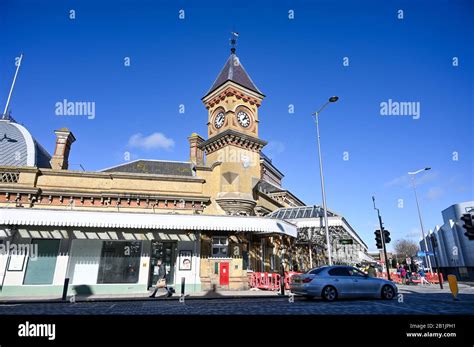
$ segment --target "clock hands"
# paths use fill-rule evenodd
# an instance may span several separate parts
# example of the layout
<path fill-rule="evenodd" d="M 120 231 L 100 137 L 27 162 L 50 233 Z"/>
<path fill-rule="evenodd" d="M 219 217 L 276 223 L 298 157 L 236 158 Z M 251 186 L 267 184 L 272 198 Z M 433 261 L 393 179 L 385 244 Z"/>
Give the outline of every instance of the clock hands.
<path fill-rule="evenodd" d="M 218 114 L 215 119 L 215 127 L 218 128 L 222 127 L 224 123 L 225 116 L 222 112 Z"/>
<path fill-rule="evenodd" d="M 244 112 L 242 111 L 238 113 L 237 118 L 240 124 L 244 127 L 248 127 L 250 124 L 250 117 Z"/>
<path fill-rule="evenodd" d="M 0 139 L 0 142 L 3 142 L 3 140 L 7 140 L 7 142 L 12 142 L 14 143 L 18 141 L 16 140 L 11 138 L 6 135 L 6 134 L 5 132 L 3 138 Z"/>
<path fill-rule="evenodd" d="M 246 128 L 250 126 L 251 121 L 250 116 L 246 113 L 247 112 L 241 111 L 237 113 L 237 121 L 239 122 L 242 127 Z M 220 128 L 224 125 L 225 115 L 222 111 L 215 116 L 214 121 L 214 125 L 216 129 Z"/>

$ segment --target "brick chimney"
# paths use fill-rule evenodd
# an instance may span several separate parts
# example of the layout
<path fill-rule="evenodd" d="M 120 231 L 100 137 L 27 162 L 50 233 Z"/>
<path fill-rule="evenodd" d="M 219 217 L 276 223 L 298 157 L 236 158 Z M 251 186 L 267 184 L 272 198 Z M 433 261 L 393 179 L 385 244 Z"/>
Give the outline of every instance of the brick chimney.
<path fill-rule="evenodd" d="M 199 146 L 203 141 L 204 143 L 204 139 L 196 133 L 192 133 L 190 137 L 188 137 L 188 139 L 190 147 L 190 161 L 194 163 L 199 166 L 205 165 L 204 164 L 204 155 L 203 150 L 200 149 Z"/>
<path fill-rule="evenodd" d="M 55 150 L 50 162 L 52 169 L 59 170 L 68 170 L 68 161 L 71 145 L 76 139 L 70 130 L 66 128 L 62 128 L 55 131 L 56 137 L 56 143 Z"/>

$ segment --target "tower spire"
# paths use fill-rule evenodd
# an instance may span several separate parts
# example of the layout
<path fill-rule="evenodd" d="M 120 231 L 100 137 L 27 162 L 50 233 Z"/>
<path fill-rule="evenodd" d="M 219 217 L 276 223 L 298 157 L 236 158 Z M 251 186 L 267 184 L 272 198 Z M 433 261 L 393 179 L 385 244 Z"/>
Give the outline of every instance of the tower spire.
<path fill-rule="evenodd" d="M 235 54 L 236 50 L 235 45 L 236 47 L 237 41 L 237 39 L 239 35 L 239 33 L 235 32 L 231 32 L 231 36 L 230 43 L 232 47 L 231 48 L 231 54 Z"/>

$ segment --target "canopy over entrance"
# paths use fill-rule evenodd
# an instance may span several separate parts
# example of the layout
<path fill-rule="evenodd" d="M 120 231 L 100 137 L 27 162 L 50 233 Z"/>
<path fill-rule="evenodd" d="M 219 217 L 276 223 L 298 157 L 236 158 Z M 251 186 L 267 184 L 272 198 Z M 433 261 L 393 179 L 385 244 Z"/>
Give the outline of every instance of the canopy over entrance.
<path fill-rule="evenodd" d="M 280 234 L 297 237 L 297 230 L 295 225 L 281 220 L 257 217 L 231 216 L 197 215 L 142 213 L 120 212 L 106 212 L 67 210 L 0 208 L 0 225 L 11 226 L 42 226 L 75 227 L 116 228 L 141 229 L 180 230 L 189 230 L 210 231 L 215 230 L 241 232 L 254 232 L 260 234 Z"/>

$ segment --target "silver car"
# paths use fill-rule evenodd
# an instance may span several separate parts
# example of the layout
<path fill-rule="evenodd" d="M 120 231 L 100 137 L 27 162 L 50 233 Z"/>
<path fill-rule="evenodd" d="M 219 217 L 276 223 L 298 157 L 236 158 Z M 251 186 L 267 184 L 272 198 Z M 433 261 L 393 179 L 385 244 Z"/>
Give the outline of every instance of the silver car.
<path fill-rule="evenodd" d="M 350 266 L 324 266 L 311 270 L 305 274 L 295 275 L 291 278 L 290 287 L 291 292 L 295 294 L 302 295 L 308 298 L 320 297 L 327 301 L 333 301 L 339 298 L 370 297 L 391 300 L 397 295 L 398 290 L 395 284 L 387 280 L 371 277 L 358 269 Z"/>

